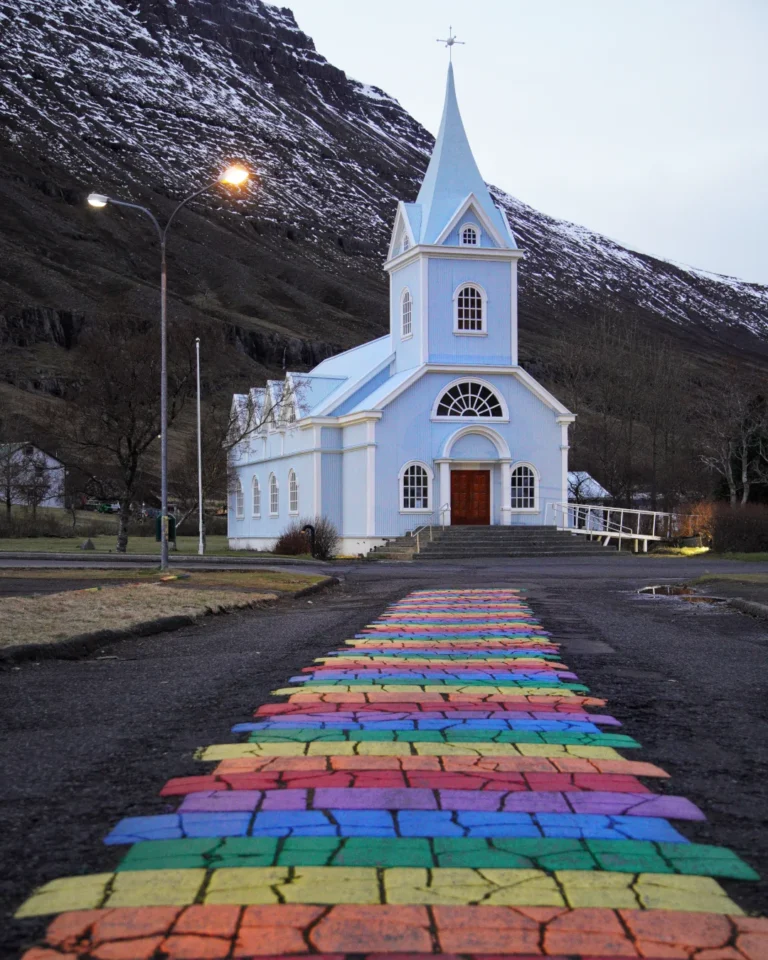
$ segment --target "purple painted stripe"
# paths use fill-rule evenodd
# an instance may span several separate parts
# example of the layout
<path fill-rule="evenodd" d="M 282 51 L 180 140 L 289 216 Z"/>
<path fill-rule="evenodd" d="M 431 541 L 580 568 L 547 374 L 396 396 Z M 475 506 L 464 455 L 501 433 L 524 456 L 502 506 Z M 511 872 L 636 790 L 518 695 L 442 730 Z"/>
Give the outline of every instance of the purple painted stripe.
<path fill-rule="evenodd" d="M 319 788 L 314 790 L 285 789 L 261 791 L 208 791 L 187 794 L 179 809 L 179 813 L 229 813 L 255 811 L 351 809 L 418 810 L 442 810 L 521 813 L 565 813 L 654 817 L 690 820 L 705 820 L 703 813 L 685 797 L 598 791 L 571 792 L 432 790 L 416 788 Z"/>

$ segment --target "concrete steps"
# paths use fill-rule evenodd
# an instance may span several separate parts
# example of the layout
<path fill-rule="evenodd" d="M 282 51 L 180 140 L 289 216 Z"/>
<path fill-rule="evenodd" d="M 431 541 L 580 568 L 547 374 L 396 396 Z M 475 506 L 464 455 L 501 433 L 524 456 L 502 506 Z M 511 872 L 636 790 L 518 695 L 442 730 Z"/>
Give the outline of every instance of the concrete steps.
<path fill-rule="evenodd" d="M 572 558 L 598 555 L 605 549 L 599 544 L 549 526 L 451 526 L 435 534 L 435 540 L 423 544 L 419 559 L 437 559 L 456 560 L 468 557 L 561 557 Z"/>

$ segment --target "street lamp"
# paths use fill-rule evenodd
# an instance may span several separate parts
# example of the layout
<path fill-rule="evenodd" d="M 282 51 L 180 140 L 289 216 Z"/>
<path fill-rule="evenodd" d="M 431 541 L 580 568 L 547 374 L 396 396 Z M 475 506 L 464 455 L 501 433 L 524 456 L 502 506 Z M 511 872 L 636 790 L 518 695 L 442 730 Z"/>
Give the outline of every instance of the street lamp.
<path fill-rule="evenodd" d="M 168 543 L 168 447 L 167 424 L 167 288 L 166 241 L 168 230 L 177 213 L 192 200 L 219 184 L 235 187 L 239 187 L 247 181 L 251 174 L 243 165 L 235 164 L 227 167 L 217 178 L 186 197 L 177 204 L 163 226 L 149 209 L 141 205 L 112 198 L 102 194 L 92 193 L 87 197 L 88 205 L 99 210 L 109 204 L 138 210 L 148 216 L 157 231 L 160 243 L 161 265 L 160 299 L 161 319 L 161 570 L 167 570 L 169 566 Z"/>

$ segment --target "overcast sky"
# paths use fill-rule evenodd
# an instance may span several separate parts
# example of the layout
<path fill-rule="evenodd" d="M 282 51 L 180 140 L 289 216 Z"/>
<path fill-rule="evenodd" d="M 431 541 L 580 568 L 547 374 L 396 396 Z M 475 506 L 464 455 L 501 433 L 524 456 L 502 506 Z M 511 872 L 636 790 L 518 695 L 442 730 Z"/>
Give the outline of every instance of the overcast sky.
<path fill-rule="evenodd" d="M 541 211 L 589 227 L 633 248 L 703 269 L 768 284 L 768 0 L 385 0 L 281 0 L 293 10 L 301 28 L 314 39 L 318 51 L 352 77 L 383 88 L 434 134 L 438 130 L 448 52 L 434 41 L 447 35 L 449 23 L 467 46 L 453 48 L 459 104 L 483 177 Z"/>

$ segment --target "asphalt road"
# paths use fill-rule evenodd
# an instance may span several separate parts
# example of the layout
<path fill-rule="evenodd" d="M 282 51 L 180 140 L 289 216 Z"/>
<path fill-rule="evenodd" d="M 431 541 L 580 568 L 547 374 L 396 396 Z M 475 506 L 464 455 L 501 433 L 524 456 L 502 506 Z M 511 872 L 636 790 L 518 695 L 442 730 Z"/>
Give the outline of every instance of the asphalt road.
<path fill-rule="evenodd" d="M 104 834 L 122 816 L 167 812 L 174 808 L 156 795 L 167 778 L 201 772 L 192 755 L 197 746 L 235 739 L 227 732 L 292 675 L 377 616 L 392 601 L 423 586 L 526 586 L 536 613 L 564 644 L 564 659 L 625 724 L 624 731 L 644 744 L 637 757 L 664 766 L 673 776 L 664 788 L 702 805 L 710 821 L 675 825 L 693 840 L 730 846 L 768 878 L 768 623 L 724 608 L 637 596 L 638 587 L 709 572 L 761 570 L 761 565 L 607 556 L 597 558 L 352 565 L 332 571 L 346 576 L 342 585 L 304 600 L 286 600 L 269 609 L 223 616 L 174 633 L 124 642 L 82 660 L 29 663 L 0 674 L 0 763 L 3 785 L 0 797 L 0 909 L 7 917 L 36 885 L 59 876 L 112 869 L 124 851 L 102 845 Z M 46 920 L 0 921 L 0 957 L 12 957 L 41 934 Z M 732 896 L 748 911 L 768 912 L 768 884 L 724 882 Z"/>

